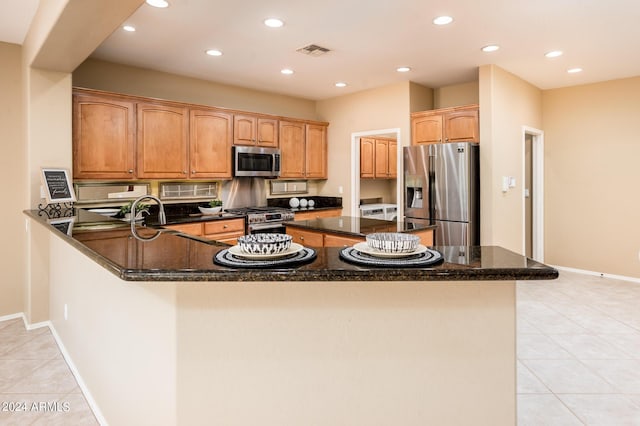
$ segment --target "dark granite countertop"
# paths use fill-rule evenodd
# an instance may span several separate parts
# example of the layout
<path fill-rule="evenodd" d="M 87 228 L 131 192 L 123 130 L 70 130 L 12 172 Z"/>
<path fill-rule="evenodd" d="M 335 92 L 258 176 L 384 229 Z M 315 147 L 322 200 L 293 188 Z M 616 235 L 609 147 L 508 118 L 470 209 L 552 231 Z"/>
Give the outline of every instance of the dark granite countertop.
<path fill-rule="evenodd" d="M 297 221 L 291 221 L 284 223 L 288 227 L 293 227 L 322 232 L 327 232 L 357 237 L 364 237 L 368 234 L 379 232 L 415 232 L 435 229 L 437 225 L 429 225 L 407 219 L 403 221 L 390 221 L 358 217 L 342 216 L 338 217 L 320 218 L 316 219 Z"/>
<path fill-rule="evenodd" d="M 363 267 L 344 262 L 339 257 L 340 248 L 317 248 L 317 258 L 311 263 L 297 267 L 270 269 L 236 269 L 219 266 L 213 263 L 213 257 L 228 245 L 187 236 L 170 230 L 150 227 L 138 227 L 137 232 L 142 239 L 135 238 L 132 234 L 128 223 L 103 217 L 80 209 L 57 211 L 58 218 L 51 219 L 45 214 L 36 210 L 25 211 L 26 215 L 55 232 L 70 244 L 121 279 L 129 281 L 414 281 L 511 280 L 555 279 L 559 273 L 554 269 L 500 247 L 434 247 L 443 254 L 444 261 L 427 268 L 407 268 Z"/>

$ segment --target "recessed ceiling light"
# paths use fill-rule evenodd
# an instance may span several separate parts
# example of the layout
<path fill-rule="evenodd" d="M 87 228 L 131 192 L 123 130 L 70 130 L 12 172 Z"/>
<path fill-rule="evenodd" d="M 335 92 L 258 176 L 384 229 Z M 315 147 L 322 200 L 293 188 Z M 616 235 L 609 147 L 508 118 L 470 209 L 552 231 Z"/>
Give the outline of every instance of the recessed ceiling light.
<path fill-rule="evenodd" d="M 550 58 L 555 58 L 563 55 L 563 52 L 558 50 L 554 50 L 556 51 L 552 51 L 545 53 L 545 57 Z"/>
<path fill-rule="evenodd" d="M 500 46 L 496 45 L 488 45 L 483 47 L 480 49 L 484 52 L 494 52 L 500 49 Z"/>
<path fill-rule="evenodd" d="M 130 25 L 126 25 L 122 27 L 124 31 L 131 32 L 135 32 L 136 30 L 136 28 Z"/>
<path fill-rule="evenodd" d="M 449 16 L 439 16 L 434 19 L 433 22 L 436 25 L 446 25 L 451 23 L 452 21 L 453 23 L 453 18 Z"/>
<path fill-rule="evenodd" d="M 398 72 L 405 73 L 403 72 L 408 72 L 412 69 L 410 67 L 402 66 L 404 67 L 399 67 L 395 70 Z"/>
<path fill-rule="evenodd" d="M 164 0 L 146 0 L 146 3 L 151 6 L 159 8 L 165 8 L 169 6 L 169 5 L 168 1 Z"/>
<path fill-rule="evenodd" d="M 282 69 L 281 72 L 282 74 L 289 75 L 293 74 L 294 72 L 293 70 L 285 68 L 286 69 Z"/>
<path fill-rule="evenodd" d="M 572 68 L 567 70 L 567 72 L 572 74 L 577 73 L 579 73 L 583 71 L 583 69 L 578 67 L 576 68 Z"/>
<path fill-rule="evenodd" d="M 347 83 L 343 82 L 339 82 L 335 83 L 335 86 L 341 88 L 346 87 L 347 85 Z"/>
<path fill-rule="evenodd" d="M 283 26 L 284 24 L 285 23 L 281 20 L 277 18 L 268 18 L 263 21 L 266 26 L 273 28 L 279 28 Z"/>
<path fill-rule="evenodd" d="M 210 49 L 206 51 L 206 54 L 212 56 L 222 56 L 222 52 L 220 50 L 214 49 Z"/>

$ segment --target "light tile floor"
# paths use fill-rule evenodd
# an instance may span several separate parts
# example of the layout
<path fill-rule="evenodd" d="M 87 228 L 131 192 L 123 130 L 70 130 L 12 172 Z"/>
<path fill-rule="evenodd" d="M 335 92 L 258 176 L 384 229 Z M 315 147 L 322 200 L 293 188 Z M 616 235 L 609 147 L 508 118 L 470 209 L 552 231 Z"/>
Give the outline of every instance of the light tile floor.
<path fill-rule="evenodd" d="M 623 426 L 640 426 L 640 284 L 561 271 L 559 280 L 547 281 L 523 281 L 517 283 L 518 426 L 590 425 Z M 0 322 L 0 425 L 94 425 L 98 424 L 48 329 L 25 330 L 22 319 Z M 27 411 L 14 411 L 23 406 Z"/>
<path fill-rule="evenodd" d="M 517 287 L 518 421 L 518 426 L 573 425 L 640 426 L 640 284 L 562 271 L 559 279 L 550 281 L 519 281 Z"/>
<path fill-rule="evenodd" d="M 84 397 L 75 379 L 63 358 L 49 328 L 41 328 L 30 331 L 26 331 L 22 319 L 17 319 L 0 322 L 0 425 L 6 426 L 13 425 L 19 426 L 32 425 L 62 426 L 73 425 L 99 425 Z"/>

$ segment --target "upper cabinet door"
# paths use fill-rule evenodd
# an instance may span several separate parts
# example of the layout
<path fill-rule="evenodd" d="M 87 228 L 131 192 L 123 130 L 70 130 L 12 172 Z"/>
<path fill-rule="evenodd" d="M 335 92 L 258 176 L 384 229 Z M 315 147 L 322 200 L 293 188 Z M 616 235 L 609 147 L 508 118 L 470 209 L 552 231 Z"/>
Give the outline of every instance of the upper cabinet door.
<path fill-rule="evenodd" d="M 371 138 L 360 138 L 360 178 L 374 178 L 375 141 L 375 139 Z"/>
<path fill-rule="evenodd" d="M 274 119 L 262 118 L 257 118 L 257 145 L 267 147 L 278 147 L 278 120 Z"/>
<path fill-rule="evenodd" d="M 159 104 L 139 103 L 137 107 L 137 150 L 138 178 L 188 178 L 188 109 Z"/>
<path fill-rule="evenodd" d="M 322 125 L 306 124 L 306 142 L 305 147 L 306 151 L 305 155 L 306 159 L 306 171 L 305 176 L 308 178 L 323 179 L 327 179 L 327 127 Z"/>
<path fill-rule="evenodd" d="M 397 166 L 398 150 L 397 141 L 390 140 L 388 143 L 388 177 L 392 179 L 397 177 Z"/>
<path fill-rule="evenodd" d="M 449 112 L 445 115 L 445 142 L 457 142 L 462 141 L 479 142 L 479 124 L 478 109 L 472 109 L 468 110 L 465 110 Z"/>
<path fill-rule="evenodd" d="M 232 179 L 232 139 L 233 118 L 231 114 L 210 110 L 190 110 L 190 116 L 189 120 L 190 126 L 189 140 L 190 154 L 190 178 L 215 178 Z"/>
<path fill-rule="evenodd" d="M 412 120 L 412 144 L 420 144 L 441 143 L 443 138 L 443 120 L 442 115 L 437 114 L 420 117 L 417 117 Z"/>
<path fill-rule="evenodd" d="M 255 116 L 243 115 L 234 115 L 233 145 L 256 145 L 256 127 L 257 119 Z"/>
<path fill-rule="evenodd" d="M 281 178 L 305 178 L 305 123 L 281 121 L 279 123 L 279 135 L 281 155 Z"/>
<path fill-rule="evenodd" d="M 73 179 L 135 179 L 135 103 L 104 96 L 73 95 Z"/>
<path fill-rule="evenodd" d="M 375 178 L 388 178 L 389 172 L 389 152 L 389 145 L 388 140 L 375 140 Z"/>

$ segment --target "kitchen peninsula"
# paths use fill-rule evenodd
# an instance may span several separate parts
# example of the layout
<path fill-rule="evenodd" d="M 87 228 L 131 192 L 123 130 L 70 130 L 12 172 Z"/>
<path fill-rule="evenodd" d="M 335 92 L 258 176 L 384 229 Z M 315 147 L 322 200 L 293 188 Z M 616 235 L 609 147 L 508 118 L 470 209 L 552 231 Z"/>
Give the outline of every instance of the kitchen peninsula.
<path fill-rule="evenodd" d="M 264 425 L 397 424 L 409 425 L 442 424 L 509 425 L 515 424 L 515 279 L 556 279 L 558 271 L 499 247 L 439 247 L 445 261 L 428 268 L 380 268 L 351 265 L 339 259 L 340 248 L 317 247 L 314 262 L 289 269 L 233 269 L 213 264 L 213 257 L 228 246 L 167 230 L 139 227 L 140 240 L 130 233 L 129 224 L 114 223 L 99 230 L 64 228 L 65 218 L 52 220 L 28 210 L 31 232 L 48 233 L 49 307 L 51 321 L 67 355 L 99 409 L 99 417 L 111 424 L 259 424 Z"/>

